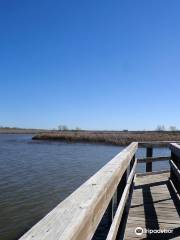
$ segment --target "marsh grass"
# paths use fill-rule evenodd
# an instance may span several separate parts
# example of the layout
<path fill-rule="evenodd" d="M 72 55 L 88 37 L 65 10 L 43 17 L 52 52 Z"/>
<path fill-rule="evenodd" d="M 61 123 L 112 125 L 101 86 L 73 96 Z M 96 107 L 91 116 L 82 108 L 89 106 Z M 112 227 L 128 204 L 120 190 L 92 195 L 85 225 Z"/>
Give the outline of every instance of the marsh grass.
<path fill-rule="evenodd" d="M 150 131 L 146 132 L 142 131 L 131 132 L 105 131 L 51 131 L 53 132 L 40 133 L 34 136 L 33 139 L 40 140 L 53 140 L 57 141 L 78 142 L 85 142 L 100 143 L 107 144 L 118 145 L 122 146 L 127 145 L 134 141 L 140 142 L 149 141 L 180 141 L 180 133 L 178 130 L 177 132 L 171 131 L 161 131 L 163 132 L 157 131 Z"/>

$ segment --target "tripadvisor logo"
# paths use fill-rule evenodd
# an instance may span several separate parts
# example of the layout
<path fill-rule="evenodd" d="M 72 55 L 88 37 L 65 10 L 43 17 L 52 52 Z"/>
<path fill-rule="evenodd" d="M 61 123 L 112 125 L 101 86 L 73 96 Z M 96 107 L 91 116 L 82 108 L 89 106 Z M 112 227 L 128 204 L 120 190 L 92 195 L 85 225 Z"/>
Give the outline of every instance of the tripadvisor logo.
<path fill-rule="evenodd" d="M 165 233 L 165 234 L 169 233 L 173 233 L 173 230 L 171 229 L 144 229 L 141 227 L 137 227 L 135 230 L 135 234 L 139 236 L 140 236 L 144 233 L 147 234 L 145 233 L 152 234 L 156 234 Z"/>
<path fill-rule="evenodd" d="M 135 234 L 139 236 L 143 234 L 143 228 L 139 227 L 138 226 L 135 230 Z"/>

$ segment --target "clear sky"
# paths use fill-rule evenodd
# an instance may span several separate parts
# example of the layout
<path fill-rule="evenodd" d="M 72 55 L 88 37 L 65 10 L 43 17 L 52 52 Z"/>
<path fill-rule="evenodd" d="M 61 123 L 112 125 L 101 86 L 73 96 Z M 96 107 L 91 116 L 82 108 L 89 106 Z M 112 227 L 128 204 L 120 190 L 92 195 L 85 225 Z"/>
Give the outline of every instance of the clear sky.
<path fill-rule="evenodd" d="M 44 128 L 55 128 L 60 124 L 64 124 L 72 128 L 78 126 L 85 129 L 155 129 L 158 124 L 163 124 L 167 126 L 174 125 L 180 129 L 180 13 L 180 0 L 156 0 L 70 0 L 33 0 L 29 1 L 19 0 L 0 0 L 0 7 L 0 125 L 9 126 Z"/>

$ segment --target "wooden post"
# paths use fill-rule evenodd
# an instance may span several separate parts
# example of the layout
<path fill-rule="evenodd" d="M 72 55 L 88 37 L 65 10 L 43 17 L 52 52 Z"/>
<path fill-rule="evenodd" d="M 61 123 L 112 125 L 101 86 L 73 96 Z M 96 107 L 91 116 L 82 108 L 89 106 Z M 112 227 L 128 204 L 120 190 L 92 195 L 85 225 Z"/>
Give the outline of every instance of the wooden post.
<path fill-rule="evenodd" d="M 152 157 L 153 155 L 153 148 L 151 147 L 147 147 L 146 151 L 146 155 L 147 159 L 148 157 Z M 152 172 L 152 162 L 147 162 L 146 165 L 146 172 Z"/>
<path fill-rule="evenodd" d="M 111 226 L 113 219 L 113 200 L 112 198 L 109 204 L 107 209 L 108 213 L 108 222 L 109 228 Z"/>
<path fill-rule="evenodd" d="M 130 171 L 131 171 L 135 161 L 135 155 L 134 155 L 130 163 Z"/>
<path fill-rule="evenodd" d="M 179 194 L 180 194 L 180 144 L 175 143 L 171 143 L 170 146 L 171 153 L 170 168 L 170 178 L 173 183 L 174 186 Z"/>
<path fill-rule="evenodd" d="M 180 185 L 179 180 L 177 176 L 174 172 L 172 167 L 170 164 L 170 178 L 172 181 L 174 185 L 178 192 L 179 194 L 180 192 Z M 171 156 L 172 162 L 176 165 L 178 169 L 180 169 L 179 166 L 180 158 L 175 154 L 172 152 L 171 151 Z"/>
<path fill-rule="evenodd" d="M 118 205 L 121 199 L 121 197 L 125 188 L 127 181 L 127 170 L 126 170 L 123 175 L 119 184 L 118 183 L 117 192 L 117 203 Z"/>
<path fill-rule="evenodd" d="M 174 176 L 173 171 L 171 165 L 170 166 L 170 178 L 174 184 Z M 174 163 L 175 161 L 175 156 L 173 152 L 171 150 L 171 159 Z"/>

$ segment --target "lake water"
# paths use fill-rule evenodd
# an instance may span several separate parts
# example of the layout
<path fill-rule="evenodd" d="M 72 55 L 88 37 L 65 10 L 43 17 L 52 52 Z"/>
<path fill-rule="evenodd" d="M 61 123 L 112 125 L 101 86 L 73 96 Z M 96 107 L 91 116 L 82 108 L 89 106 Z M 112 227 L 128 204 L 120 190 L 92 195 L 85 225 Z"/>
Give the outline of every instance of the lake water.
<path fill-rule="evenodd" d="M 18 238 L 60 202 L 64 199 L 98 170 L 114 156 L 121 151 L 123 147 L 96 144 L 76 143 L 55 142 L 43 141 L 31 141 L 32 135 L 0 134 L 0 240 L 13 240 Z M 154 168 L 159 170 L 168 168 L 168 162 L 160 162 L 154 164 Z M 155 155 L 169 155 L 169 149 L 156 149 L 154 152 Z M 137 156 L 142 158 L 145 154 L 145 150 L 139 149 Z M 144 171 L 145 165 L 142 164 L 138 166 L 138 171 Z"/>

